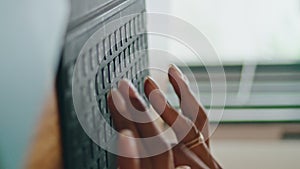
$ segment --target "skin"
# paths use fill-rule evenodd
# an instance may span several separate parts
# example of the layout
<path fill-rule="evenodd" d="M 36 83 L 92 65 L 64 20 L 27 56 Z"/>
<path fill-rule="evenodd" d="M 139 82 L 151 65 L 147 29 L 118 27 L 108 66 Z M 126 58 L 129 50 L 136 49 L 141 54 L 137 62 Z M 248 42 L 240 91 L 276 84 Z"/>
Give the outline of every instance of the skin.
<path fill-rule="evenodd" d="M 32 138 L 31 144 L 29 147 L 28 153 L 25 157 L 25 161 L 24 168 L 27 169 L 41 169 L 39 168 L 48 169 L 58 169 L 63 168 L 62 161 L 62 152 L 60 136 L 59 122 L 59 118 L 55 90 L 53 89 L 51 93 L 47 98 L 36 128 L 36 131 L 34 131 L 34 135 Z"/>
<path fill-rule="evenodd" d="M 187 165 L 193 169 L 206 168 L 221 168 L 210 152 L 208 134 L 208 122 L 205 110 L 201 104 L 196 100 L 191 91 L 182 72 L 173 64 L 169 69 L 169 79 L 176 93 L 180 100 L 180 103 L 183 114 L 181 114 L 169 104 L 164 95 L 154 80 L 149 77 L 145 80 L 144 87 L 145 93 L 152 106 L 164 121 L 166 123 L 171 126 L 180 142 L 167 152 L 151 157 L 139 160 L 135 158 L 129 158 L 119 157 L 119 165 L 121 169 L 129 167 L 140 169 L 145 168 L 150 169 L 159 168 L 172 169 L 178 166 Z M 108 97 L 108 103 L 114 120 L 116 125 L 116 130 L 120 132 L 125 132 L 126 137 L 121 136 L 119 142 L 120 149 L 123 153 L 122 145 L 132 145 L 130 149 L 126 149 L 131 157 L 138 157 L 139 154 L 149 150 L 147 143 L 136 143 L 129 137 L 141 138 L 155 136 L 161 132 L 155 122 L 142 123 L 129 120 L 140 115 L 142 112 L 142 119 L 150 120 L 150 113 L 144 101 L 129 80 L 121 80 L 119 83 L 118 88 L 112 90 Z M 206 141 L 190 149 L 184 146 L 186 143 L 198 137 L 198 132 L 202 132 Z M 169 146 L 167 140 L 160 138 L 161 146 Z M 190 118 L 195 118 L 195 122 L 191 122 Z M 176 125 L 173 125 L 176 119 L 177 120 Z M 186 135 L 183 133 L 189 133 Z"/>
<path fill-rule="evenodd" d="M 113 89 L 108 96 L 108 104 L 117 131 L 121 133 L 118 141 L 118 145 L 120 153 L 124 154 L 128 157 L 118 156 L 118 164 L 120 169 L 155 169 L 162 168 L 166 169 L 183 168 L 201 169 L 212 168 L 221 168 L 211 154 L 209 147 L 208 128 L 207 116 L 203 107 L 195 98 L 188 85 L 185 77 L 177 67 L 173 65 L 169 69 L 169 80 L 179 98 L 182 114 L 181 114 L 169 104 L 164 95 L 154 80 L 149 77 L 146 79 L 144 84 L 145 94 L 152 106 L 161 117 L 165 123 L 172 127 L 177 137 L 183 139 L 176 145 L 171 146 L 165 138 L 158 137 L 159 142 L 159 146 L 170 150 L 148 158 L 129 158 L 132 157 L 139 157 L 139 155 L 150 151 L 152 147 L 146 143 L 140 142 L 136 142 L 130 138 L 138 138 L 149 137 L 158 135 L 161 131 L 160 127 L 155 122 L 151 121 L 151 113 L 147 108 L 145 102 L 133 86 L 128 80 L 121 80 L 117 89 Z M 48 98 L 44 107 L 43 112 L 36 131 L 26 159 L 25 168 L 36 169 L 42 166 L 46 169 L 57 169 L 62 168 L 62 160 L 60 134 L 58 119 L 57 99 L 54 89 L 52 93 Z M 203 134 L 206 141 L 191 149 L 187 148 L 184 144 L 197 137 L 200 130 Z M 142 119 L 150 122 L 145 123 L 139 123 L 133 121 L 137 114 L 142 112 Z M 179 124 L 172 126 L 176 118 Z M 124 115 L 133 119 L 129 121 Z M 183 135 L 186 131 L 188 131 L 188 135 Z M 130 102 L 134 106 L 128 106 Z M 194 119 L 193 122 L 189 119 Z"/>

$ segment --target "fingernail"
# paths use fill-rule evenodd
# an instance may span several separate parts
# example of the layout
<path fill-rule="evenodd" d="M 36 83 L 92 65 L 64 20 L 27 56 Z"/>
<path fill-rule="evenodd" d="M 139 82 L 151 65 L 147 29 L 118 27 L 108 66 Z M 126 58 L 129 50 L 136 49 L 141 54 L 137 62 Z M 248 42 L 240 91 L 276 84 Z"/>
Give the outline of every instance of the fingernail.
<path fill-rule="evenodd" d="M 126 105 L 124 100 L 122 96 L 117 89 L 112 89 L 110 92 L 109 96 L 111 96 L 112 100 L 111 100 L 119 112 L 124 112 L 126 109 Z"/>
<path fill-rule="evenodd" d="M 121 79 L 118 84 L 119 88 L 123 83 L 125 83 L 123 84 L 128 86 L 129 94 L 129 95 L 135 97 L 133 96 L 138 96 L 138 92 L 134 85 L 133 86 L 132 82 L 127 79 Z"/>
<path fill-rule="evenodd" d="M 136 88 L 132 83 L 132 82 L 128 80 L 127 83 L 128 81 L 129 86 L 130 94 L 132 94 L 132 96 L 138 96 L 139 94 Z"/>
<path fill-rule="evenodd" d="M 152 92 L 157 89 L 159 89 L 159 88 L 158 86 L 152 78 L 148 76 L 149 77 L 146 77 L 144 84 L 144 91 L 147 97 L 149 98 L 149 96 L 151 93 Z"/>
<path fill-rule="evenodd" d="M 124 97 L 127 97 L 124 99 L 127 100 L 127 99 L 131 100 L 131 102 L 136 110 L 144 112 L 145 110 L 146 112 L 147 105 L 142 97 L 138 92 L 134 86 L 130 81 L 126 79 L 121 79 L 119 83 L 119 90 L 121 90 Z M 128 95 L 129 98 L 127 98 Z"/>
<path fill-rule="evenodd" d="M 109 95 L 110 97 L 112 92 L 116 92 L 118 90 L 115 88 L 111 88 L 112 89 L 108 92 L 107 99 L 108 99 L 109 97 Z"/>
<path fill-rule="evenodd" d="M 145 80 L 145 84 L 146 82 L 148 86 L 149 84 L 151 88 L 159 88 L 157 84 L 154 79 L 149 76 L 147 76 Z"/>
<path fill-rule="evenodd" d="M 183 77 L 183 74 L 179 68 L 174 64 L 170 64 L 170 67 L 168 67 L 172 70 L 174 70 L 175 75 L 181 77 Z"/>
<path fill-rule="evenodd" d="M 123 78 L 125 79 L 121 79 L 118 84 L 118 87 L 120 87 L 120 86 L 123 82 L 127 83 L 129 87 L 130 87 L 134 90 L 136 90 L 134 86 L 130 80 Z"/>

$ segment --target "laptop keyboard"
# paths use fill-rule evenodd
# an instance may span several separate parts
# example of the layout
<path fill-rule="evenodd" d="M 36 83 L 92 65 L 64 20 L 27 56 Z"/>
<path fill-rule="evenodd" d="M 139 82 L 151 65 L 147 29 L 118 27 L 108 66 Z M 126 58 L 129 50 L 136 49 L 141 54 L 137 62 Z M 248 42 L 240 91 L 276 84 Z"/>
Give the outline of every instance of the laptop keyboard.
<path fill-rule="evenodd" d="M 105 142 L 109 142 L 113 136 L 112 129 L 106 125 L 114 126 L 107 106 L 107 94 L 112 87 L 117 85 L 118 81 L 123 78 L 129 78 L 141 94 L 143 93 L 143 83 L 144 79 L 148 74 L 148 55 L 146 51 L 147 47 L 147 35 L 139 32 L 145 32 L 146 26 L 144 7 L 141 12 L 134 15 L 122 23 L 117 24 L 116 29 L 107 31 L 103 37 L 103 32 L 96 31 L 104 27 L 97 28 L 87 41 L 93 41 L 87 45 L 81 45 L 84 47 L 76 54 L 82 58 L 80 63 L 77 63 L 78 68 L 78 72 L 74 72 L 75 65 L 77 57 L 70 57 L 70 53 L 75 51 L 68 52 L 72 45 L 66 45 L 63 54 L 58 74 L 57 86 L 62 134 L 62 139 L 64 162 L 64 167 L 73 169 L 78 168 L 95 169 L 116 168 L 115 155 L 104 150 L 92 141 L 82 128 L 76 115 L 73 101 L 72 82 L 77 83 L 87 82 L 84 87 L 80 88 L 82 91 L 74 91 L 82 93 L 82 99 L 86 99 L 90 103 L 95 96 L 98 105 L 91 106 L 87 106 L 86 111 L 88 125 L 97 129 L 98 138 Z M 101 112 L 103 118 L 100 123 L 94 121 L 95 117 L 100 115 L 93 112 Z M 69 42 L 74 43 L 74 40 Z M 94 74 L 91 72 L 97 72 Z"/>

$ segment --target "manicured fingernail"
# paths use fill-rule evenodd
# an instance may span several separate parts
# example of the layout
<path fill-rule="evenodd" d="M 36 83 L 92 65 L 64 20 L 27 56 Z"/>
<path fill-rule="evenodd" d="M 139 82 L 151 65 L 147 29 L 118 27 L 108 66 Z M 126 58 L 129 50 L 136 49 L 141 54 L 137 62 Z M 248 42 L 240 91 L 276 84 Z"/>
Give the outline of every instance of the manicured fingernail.
<path fill-rule="evenodd" d="M 123 78 L 125 79 L 121 79 L 118 84 L 118 86 L 119 88 L 121 84 L 122 86 L 122 83 L 127 83 L 127 85 L 133 89 L 135 92 L 136 90 L 136 89 L 130 80 Z"/>
<path fill-rule="evenodd" d="M 172 72 L 174 72 L 176 76 L 183 77 L 183 73 L 181 71 L 175 64 L 170 64 L 170 65 L 169 69 L 172 70 L 174 71 Z"/>
<path fill-rule="evenodd" d="M 117 89 L 113 88 L 108 92 L 107 97 L 106 99 L 109 100 L 109 99 L 112 95 L 112 93 L 117 92 Z"/>
<path fill-rule="evenodd" d="M 134 86 L 130 81 L 126 79 L 121 79 L 119 83 L 119 90 L 120 90 L 122 94 L 126 101 L 127 100 L 129 99 L 136 110 L 145 112 L 147 105 L 144 100 L 140 95 Z M 128 97 L 130 98 L 127 98 Z"/>
<path fill-rule="evenodd" d="M 145 84 L 146 82 L 148 86 L 149 84 L 152 89 L 155 88 L 159 88 L 155 81 L 154 80 L 154 79 L 149 76 L 148 76 L 145 81 Z"/>
<path fill-rule="evenodd" d="M 136 88 L 132 83 L 132 82 L 128 80 L 129 87 L 130 93 L 134 95 L 134 96 L 138 96 L 139 94 Z"/>
<path fill-rule="evenodd" d="M 119 112 L 123 112 L 127 109 L 126 108 L 125 102 L 121 94 L 120 93 L 117 89 L 112 89 L 110 92 L 109 96 L 107 97 L 111 96 L 112 100 L 113 103 Z"/>
<path fill-rule="evenodd" d="M 147 97 L 149 97 L 149 96 L 151 93 L 152 92 L 157 89 L 159 89 L 158 85 L 156 83 L 152 78 L 148 76 L 145 80 L 144 85 L 144 90 Z"/>
<path fill-rule="evenodd" d="M 119 81 L 118 85 L 119 87 L 123 85 L 126 86 L 128 86 L 129 94 L 129 95 L 135 97 L 133 96 L 138 96 L 138 91 L 137 90 L 131 82 L 132 81 L 130 81 L 127 79 L 123 79 Z"/>

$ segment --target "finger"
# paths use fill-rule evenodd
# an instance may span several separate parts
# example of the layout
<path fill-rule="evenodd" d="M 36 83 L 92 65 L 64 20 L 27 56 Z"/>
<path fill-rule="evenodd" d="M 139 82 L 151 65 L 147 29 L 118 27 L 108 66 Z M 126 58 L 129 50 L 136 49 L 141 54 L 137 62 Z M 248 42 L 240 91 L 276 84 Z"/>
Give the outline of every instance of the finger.
<path fill-rule="evenodd" d="M 192 150 L 187 148 L 186 146 L 180 146 L 180 144 L 179 144 L 174 147 L 173 148 L 174 161 L 176 166 L 178 165 L 182 165 L 189 164 L 193 168 L 191 169 L 205 168 L 211 168 L 220 169 L 222 168 L 214 158 L 211 154 L 209 150 L 206 146 L 198 146 L 192 149 Z M 209 163 L 206 162 L 209 161 Z M 202 160 L 205 159 L 207 160 Z"/>
<path fill-rule="evenodd" d="M 141 97 L 130 82 L 127 80 L 121 80 L 119 83 L 119 89 L 120 93 L 124 99 L 126 105 L 129 110 L 134 121 L 133 121 L 139 131 L 141 131 L 140 134 L 143 137 L 150 137 L 155 136 L 160 133 L 160 132 L 157 126 L 151 121 L 155 120 L 153 119 L 149 116 L 148 111 L 146 105 Z M 146 122 L 144 123 L 138 123 L 140 122 Z M 143 128 L 141 128 L 137 127 L 139 126 Z"/>
<path fill-rule="evenodd" d="M 161 90 L 160 91 L 156 83 L 149 77 L 145 80 L 145 93 L 151 104 L 155 110 L 159 113 L 162 118 L 168 125 L 172 127 L 175 133 L 177 138 L 180 142 L 184 144 L 189 142 L 199 137 L 199 132 L 194 126 L 193 122 L 187 118 L 180 114 L 167 102 L 165 97 Z M 197 156 L 202 159 L 205 163 L 207 165 L 211 168 L 215 168 L 209 151 L 207 151 L 207 147 L 206 144 L 199 144 L 194 149 L 193 147 L 192 152 L 197 153 Z M 201 151 L 197 147 L 204 147 L 200 149 Z"/>
<path fill-rule="evenodd" d="M 209 139 L 208 141 L 209 133 L 209 124 L 207 116 L 204 108 L 197 100 L 194 96 L 188 84 L 186 79 L 187 79 L 184 75 L 179 69 L 178 67 L 172 64 L 169 69 L 168 74 L 170 83 L 171 83 L 175 91 L 175 92 L 179 98 L 180 102 L 180 106 L 184 114 L 194 121 L 197 127 L 203 134 L 207 144 L 209 147 Z"/>
<path fill-rule="evenodd" d="M 108 97 L 108 106 L 109 106 L 113 122 L 114 122 L 114 126 L 119 133 L 121 130 L 128 129 L 132 132 L 132 135 L 136 138 L 140 138 L 140 137 L 136 128 L 133 122 L 129 120 L 125 117 L 129 117 L 130 115 L 127 110 L 125 101 L 119 91 L 115 89 L 112 89 L 109 94 Z M 149 158 L 143 158 L 139 161 L 141 161 L 141 167 L 144 169 L 150 169 L 151 167 L 151 162 Z M 137 146 L 140 153 L 138 154 L 144 154 L 146 151 L 144 147 L 141 142 L 136 142 Z"/>
<path fill-rule="evenodd" d="M 216 168 L 221 168 L 220 166 L 214 158 L 210 152 L 209 148 L 204 144 L 201 144 L 204 146 L 201 146 L 199 145 L 189 149 L 192 152 L 201 159 L 206 162 L 207 165 L 211 168 L 218 169 Z"/>
<path fill-rule="evenodd" d="M 132 138 L 134 137 L 133 133 L 129 130 L 122 130 L 120 133 L 120 135 L 118 143 L 119 153 L 124 155 L 126 156 L 118 156 L 118 162 L 120 169 L 141 169 L 140 167 L 140 163 L 138 159 L 139 158 L 129 158 L 132 157 L 138 157 L 138 151 L 136 143 L 131 139 L 130 140 L 130 136 Z"/>
<path fill-rule="evenodd" d="M 117 131 L 120 131 L 124 129 L 130 129 L 133 133 L 135 137 L 138 137 L 138 133 L 136 129 L 134 124 L 129 120 L 125 117 L 129 117 L 131 115 L 127 112 L 125 100 L 124 99 L 118 90 L 114 89 L 112 89 L 109 94 L 108 97 L 108 104 L 112 118 L 114 122 L 115 127 Z"/>
<path fill-rule="evenodd" d="M 151 77 L 147 77 L 144 84 L 145 93 L 150 102 L 152 106 L 156 111 L 169 126 L 171 126 L 176 134 L 177 139 L 182 141 L 183 143 L 188 142 L 192 140 L 196 137 L 198 136 L 198 131 L 195 127 L 193 123 L 187 118 L 180 114 L 168 103 L 166 98 L 158 86 Z"/>
<path fill-rule="evenodd" d="M 192 169 L 208 169 L 209 167 L 199 158 L 192 152 L 183 145 L 179 144 L 175 146 L 174 146 L 172 150 L 173 150 L 174 160 L 175 166 L 189 165 L 191 168 Z"/>
<path fill-rule="evenodd" d="M 134 120 L 139 121 L 147 121 L 144 123 L 135 122 L 135 125 L 139 133 L 139 135 L 145 138 L 156 136 L 155 139 L 152 139 L 151 142 L 146 140 L 142 141 L 146 146 L 147 152 L 151 154 L 155 154 L 163 150 L 167 150 L 161 154 L 151 157 L 152 164 L 153 168 L 167 168 L 169 169 L 174 168 L 172 152 L 170 151 L 170 147 L 164 139 L 163 137 L 159 136 L 160 132 L 159 127 L 155 124 L 150 116 L 149 112 L 144 101 L 129 80 L 121 80 L 119 83 L 119 90 L 123 97 L 133 116 Z"/>

